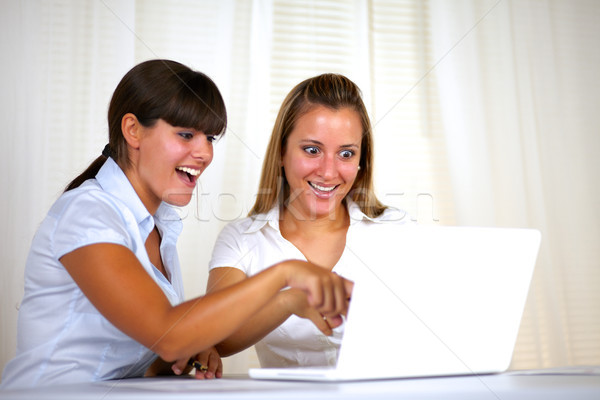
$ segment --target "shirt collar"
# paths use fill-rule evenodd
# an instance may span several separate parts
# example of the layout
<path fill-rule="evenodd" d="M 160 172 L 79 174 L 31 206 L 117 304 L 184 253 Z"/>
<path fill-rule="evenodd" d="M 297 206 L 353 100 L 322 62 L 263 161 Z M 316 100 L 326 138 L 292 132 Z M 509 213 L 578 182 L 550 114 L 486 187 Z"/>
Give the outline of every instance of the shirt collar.
<path fill-rule="evenodd" d="M 350 199 L 346 198 L 347 207 L 350 218 L 351 225 L 366 219 L 373 222 L 377 222 L 377 220 L 364 214 L 357 203 Z"/>
<path fill-rule="evenodd" d="M 267 212 L 259 214 L 252 216 L 252 222 L 249 226 L 244 233 L 252 233 L 256 232 L 260 230 L 267 224 L 279 232 L 279 221 L 280 209 L 279 205 L 277 205 Z"/>

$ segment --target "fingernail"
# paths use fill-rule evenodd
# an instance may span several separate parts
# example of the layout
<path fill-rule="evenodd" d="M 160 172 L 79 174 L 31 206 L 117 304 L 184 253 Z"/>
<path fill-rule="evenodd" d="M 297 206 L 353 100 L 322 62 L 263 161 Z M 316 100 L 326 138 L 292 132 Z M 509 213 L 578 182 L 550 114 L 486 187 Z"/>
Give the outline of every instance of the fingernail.
<path fill-rule="evenodd" d="M 173 366 L 171 367 L 173 371 L 176 375 L 180 375 L 182 372 L 182 371 L 178 366 L 174 364 L 175 365 L 171 365 Z"/>

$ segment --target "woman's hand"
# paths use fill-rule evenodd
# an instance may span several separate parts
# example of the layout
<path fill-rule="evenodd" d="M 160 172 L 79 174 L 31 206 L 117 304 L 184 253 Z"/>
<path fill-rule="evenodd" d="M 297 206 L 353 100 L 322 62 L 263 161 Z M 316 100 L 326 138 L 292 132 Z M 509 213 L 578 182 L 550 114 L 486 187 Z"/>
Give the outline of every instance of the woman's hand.
<path fill-rule="evenodd" d="M 294 314 L 298 316 L 310 320 L 325 335 L 330 336 L 333 334 L 332 330 L 344 323 L 341 315 L 325 317 L 316 309 L 308 304 L 307 296 L 306 293 L 299 289 L 291 288 L 292 289 L 282 291 L 280 295 L 284 298 L 282 302 L 288 313 Z"/>
<path fill-rule="evenodd" d="M 336 274 L 307 262 L 295 260 L 290 260 L 278 264 L 278 268 L 283 269 L 287 285 L 293 288 L 299 289 L 305 293 L 308 306 L 312 307 L 321 314 L 321 318 L 326 317 L 327 319 L 332 318 L 332 323 L 341 323 L 338 319 L 342 315 L 346 315 L 353 287 L 353 283 Z M 310 313 L 310 319 L 314 321 L 314 314 Z"/>
<path fill-rule="evenodd" d="M 220 355 L 214 347 L 212 347 L 204 351 L 189 359 L 188 358 L 177 360 L 171 367 L 173 371 L 176 375 L 186 374 L 190 372 L 192 368 L 195 368 L 195 379 L 206 379 L 221 378 L 223 367 Z"/>

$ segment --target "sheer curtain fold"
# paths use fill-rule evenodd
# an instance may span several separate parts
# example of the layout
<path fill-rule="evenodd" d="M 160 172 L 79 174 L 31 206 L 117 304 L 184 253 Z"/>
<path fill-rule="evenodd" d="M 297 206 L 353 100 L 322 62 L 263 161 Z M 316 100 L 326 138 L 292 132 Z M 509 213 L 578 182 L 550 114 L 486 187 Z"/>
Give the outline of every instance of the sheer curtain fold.
<path fill-rule="evenodd" d="M 0 53 L 9 55 L 0 64 L 0 119 L 3 123 L 2 146 L 0 146 L 0 183 L 2 190 L 0 217 L 3 222 L 3 227 L 0 231 L 0 254 L 2 254 L 0 288 L 2 299 L 0 303 L 0 318 L 2 329 L 0 344 L 0 364 L 1 368 L 15 351 L 16 323 L 18 306 L 23 294 L 23 266 L 26 252 L 31 239 L 31 228 L 36 225 L 43 214 L 43 210 L 31 211 L 38 207 L 35 201 L 42 197 L 39 188 L 40 180 L 33 178 L 32 171 L 40 171 L 43 166 L 43 152 L 39 145 L 35 145 L 38 139 L 34 133 L 43 128 L 42 120 L 34 117 L 41 115 L 43 107 L 43 98 L 34 96 L 30 96 L 18 76 L 28 77 L 29 93 L 35 88 L 42 88 L 42 78 L 39 73 L 41 65 L 38 52 L 29 52 L 17 58 L 21 48 L 34 48 L 40 35 L 41 26 L 37 22 L 41 17 L 39 9 L 32 4 L 12 2 L 4 5 L 0 17 L 0 26 L 12 29 L 2 29 L 3 33 L 0 37 Z M 33 190 L 20 190 L 19 182 L 29 182 Z"/>
<path fill-rule="evenodd" d="M 3 56 L 0 78 L 0 118 L 3 122 L 3 145 L 0 150 L 2 197 L 0 210 L 4 227 L 1 231 L 0 250 L 3 257 L 2 266 L 0 317 L 2 328 L 0 344 L 0 369 L 15 354 L 17 312 L 23 292 L 23 270 L 31 239 L 48 209 L 69 181 L 99 155 L 107 138 L 105 116 L 110 95 L 117 82 L 133 62 L 133 38 L 125 25 L 133 25 L 134 1 L 74 2 L 61 0 L 32 2 L 6 1 L 2 3 L 0 49 Z"/>
<path fill-rule="evenodd" d="M 599 362 L 600 320 L 597 310 L 600 298 L 597 294 L 600 252 L 593 242 L 598 243 L 598 201 L 594 194 L 600 171 L 600 163 L 589 155 L 598 151 L 598 117 L 585 105 L 598 104 L 598 78 L 588 71 L 600 67 L 597 46 L 583 38 L 598 38 L 600 31 L 589 23 L 591 15 L 600 16 L 598 6 L 590 2 L 521 1 L 489 2 L 469 1 L 453 2 L 435 1 L 433 5 L 432 29 L 436 45 L 436 57 L 441 60 L 437 70 L 451 172 L 457 207 L 457 223 L 464 224 L 531 227 L 542 230 L 543 239 L 536 271 L 512 367 L 523 368 L 595 363 Z M 582 107 L 572 107 L 575 100 Z"/>

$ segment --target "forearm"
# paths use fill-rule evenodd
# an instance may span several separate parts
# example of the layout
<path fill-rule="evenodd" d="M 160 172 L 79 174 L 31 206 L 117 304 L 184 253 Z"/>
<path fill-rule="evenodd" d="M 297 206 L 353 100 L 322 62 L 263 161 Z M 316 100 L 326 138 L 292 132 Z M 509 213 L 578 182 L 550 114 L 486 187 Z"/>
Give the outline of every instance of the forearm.
<path fill-rule="evenodd" d="M 291 271 L 280 264 L 222 291 L 188 301 L 174 307 L 169 302 L 162 291 L 139 263 L 136 257 L 128 248 L 118 245 L 101 243 L 82 247 L 61 257 L 61 261 L 88 299 L 104 317 L 123 332 L 156 353 L 168 362 L 184 358 L 197 353 L 221 341 L 241 327 L 243 323 L 263 307 L 285 286 Z"/>
<path fill-rule="evenodd" d="M 191 300 L 174 307 L 165 315 L 163 332 L 152 345 L 155 351 L 168 361 L 183 357 L 187 354 L 193 354 L 222 341 L 245 326 L 249 326 L 247 322 L 265 307 L 269 308 L 271 302 L 285 285 L 285 277 L 281 268 L 275 266 L 241 282 L 199 298 Z M 255 336 L 266 335 L 270 330 L 263 332 L 259 330 L 254 332 Z M 284 321 L 286 317 L 280 316 Z"/>
<path fill-rule="evenodd" d="M 216 346 L 222 356 L 227 356 L 243 350 L 259 341 L 293 314 L 310 320 L 326 335 L 331 335 L 331 329 L 339 325 L 342 319 L 338 319 L 339 315 L 330 315 L 331 319 L 326 322 L 317 308 L 310 306 L 307 292 L 297 288 L 290 288 L 286 290 L 282 290 L 278 294 L 237 330 L 228 337 L 223 340 Z M 248 279 L 242 271 L 235 268 L 223 267 L 214 269 L 210 272 L 207 289 L 208 293 L 218 291 L 240 282 Z M 300 270 L 292 259 L 282 263 L 292 267 L 295 276 Z M 338 299 L 346 303 L 348 296 L 344 295 Z"/>
<path fill-rule="evenodd" d="M 231 335 L 219 343 L 216 347 L 222 357 L 226 357 L 242 351 L 256 343 L 288 319 L 292 314 L 287 308 L 284 303 L 287 291 L 281 291 L 264 307 Z"/>
<path fill-rule="evenodd" d="M 238 283 L 200 298 L 191 300 L 174 307 L 170 303 L 160 288 L 148 274 L 131 251 L 124 246 L 106 243 L 83 246 L 63 256 L 60 260 L 87 298 L 104 317 L 124 333 L 150 349 L 169 362 L 191 356 L 220 342 L 240 329 L 253 316 L 269 303 L 286 285 L 306 293 L 308 304 L 325 314 L 339 313 L 345 311 L 346 293 L 351 293 L 351 283 L 318 267 L 295 260 L 280 263 Z"/>

